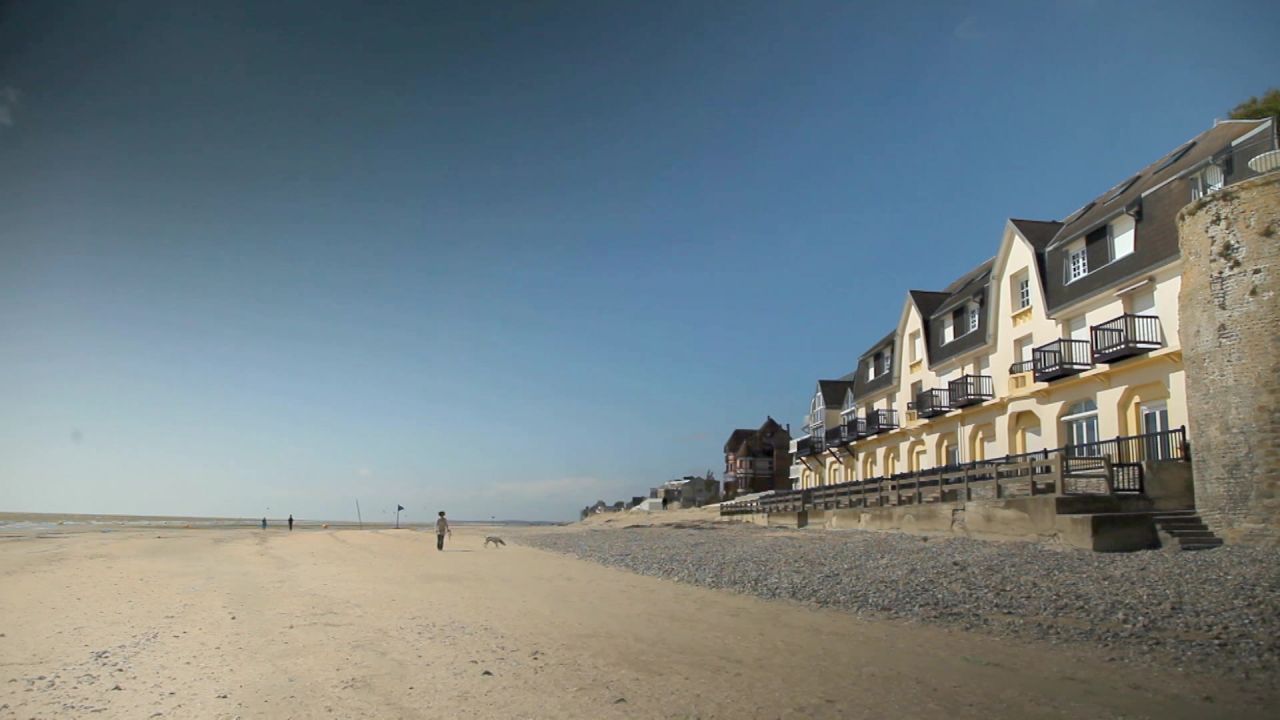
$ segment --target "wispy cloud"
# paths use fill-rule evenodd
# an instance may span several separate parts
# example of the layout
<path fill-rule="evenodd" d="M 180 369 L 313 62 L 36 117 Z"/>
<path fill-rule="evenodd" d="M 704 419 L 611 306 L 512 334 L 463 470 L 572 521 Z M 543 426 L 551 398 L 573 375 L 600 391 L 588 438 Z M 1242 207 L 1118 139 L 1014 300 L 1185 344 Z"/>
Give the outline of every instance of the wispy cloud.
<path fill-rule="evenodd" d="M 0 89 L 0 127 L 11 127 L 15 124 L 14 115 L 16 108 L 20 105 L 21 95 L 17 88 L 10 86 L 2 86 Z"/>
<path fill-rule="evenodd" d="M 610 488 L 609 484 L 597 478 L 585 477 L 566 477 L 554 479 L 512 482 L 503 481 L 489 485 L 485 491 L 489 496 L 523 500 L 536 498 L 547 499 L 571 499 L 577 502 L 592 502 L 581 499 L 591 494 L 605 491 Z"/>
<path fill-rule="evenodd" d="M 372 469 L 365 467 L 356 469 L 356 474 L 361 477 L 370 477 L 374 474 Z"/>

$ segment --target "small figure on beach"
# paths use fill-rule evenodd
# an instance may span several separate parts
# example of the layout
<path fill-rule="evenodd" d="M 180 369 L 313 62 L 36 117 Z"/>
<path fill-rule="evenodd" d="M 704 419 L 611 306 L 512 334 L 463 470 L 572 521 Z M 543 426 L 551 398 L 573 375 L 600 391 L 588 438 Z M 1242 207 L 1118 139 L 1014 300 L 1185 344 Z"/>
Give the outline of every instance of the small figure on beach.
<path fill-rule="evenodd" d="M 445 511 L 439 511 L 439 516 L 436 522 L 437 542 L 437 550 L 442 551 L 446 534 L 451 535 L 451 530 L 445 515 Z"/>
<path fill-rule="evenodd" d="M 288 518 L 288 528 L 290 532 L 292 531 L 294 523 L 294 519 L 292 515 L 290 514 Z"/>
<path fill-rule="evenodd" d="M 262 530 L 266 530 L 267 528 L 267 521 L 266 517 L 263 517 L 261 521 L 261 526 Z"/>

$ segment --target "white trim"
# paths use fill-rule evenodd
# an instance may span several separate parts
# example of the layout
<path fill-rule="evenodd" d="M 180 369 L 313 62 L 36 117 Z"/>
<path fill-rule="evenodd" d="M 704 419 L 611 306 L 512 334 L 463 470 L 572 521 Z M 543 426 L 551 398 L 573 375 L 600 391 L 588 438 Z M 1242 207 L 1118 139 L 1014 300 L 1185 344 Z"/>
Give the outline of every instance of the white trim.
<path fill-rule="evenodd" d="M 1120 297 L 1154 283 L 1154 279 L 1151 277 L 1147 277 L 1139 281 L 1114 291 L 1113 297 Z"/>
<path fill-rule="evenodd" d="M 1253 136 L 1268 128 L 1272 123 L 1272 118 L 1268 117 L 1268 118 L 1261 119 L 1262 121 L 1257 127 L 1232 141 L 1231 148 L 1241 144 Z"/>

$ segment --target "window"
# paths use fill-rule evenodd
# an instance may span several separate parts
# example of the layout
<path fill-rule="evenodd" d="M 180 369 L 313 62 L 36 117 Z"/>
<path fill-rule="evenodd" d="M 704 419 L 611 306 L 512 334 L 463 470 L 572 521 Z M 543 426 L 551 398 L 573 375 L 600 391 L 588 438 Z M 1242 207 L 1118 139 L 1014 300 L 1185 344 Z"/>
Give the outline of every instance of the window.
<path fill-rule="evenodd" d="M 923 390 L 923 385 L 922 381 L 914 381 L 910 387 L 910 401 L 914 403 Z"/>
<path fill-rule="evenodd" d="M 1222 169 L 1216 165 L 1210 165 L 1203 170 L 1190 177 L 1192 193 L 1192 200 L 1197 200 L 1206 195 L 1222 188 L 1226 182 Z"/>
<path fill-rule="evenodd" d="M 1032 344 L 1033 340 L 1031 334 L 1020 338 L 1015 341 L 1015 357 L 1018 362 L 1026 362 L 1032 360 Z"/>
<path fill-rule="evenodd" d="M 1067 276 L 1066 283 L 1074 282 L 1088 274 L 1088 262 L 1086 246 L 1084 242 L 1078 242 L 1068 248 Z"/>
<path fill-rule="evenodd" d="M 1096 403 L 1090 398 L 1071 405 L 1062 420 L 1068 445 L 1069 454 L 1074 457 L 1091 457 L 1099 455 L 1100 451 L 1098 444 L 1099 435 L 1098 428 L 1098 416 Z"/>
<path fill-rule="evenodd" d="M 945 461 L 948 466 L 954 466 L 959 465 L 959 460 L 958 445 L 949 442 L 946 447 L 946 454 Z"/>
<path fill-rule="evenodd" d="M 949 316 L 944 319 L 943 324 L 942 343 L 945 344 L 951 342 L 954 338 L 954 326 L 952 317 Z"/>
<path fill-rule="evenodd" d="M 913 363 L 920 360 L 922 356 L 922 340 L 920 331 L 913 331 L 910 336 L 910 361 Z"/>
<path fill-rule="evenodd" d="M 968 313 L 967 324 L 967 332 L 972 332 L 978 330 L 979 320 L 979 309 L 977 305 L 972 303 L 968 306 L 967 315 Z"/>
<path fill-rule="evenodd" d="M 1115 260 L 1134 253 L 1135 222 L 1133 218 L 1127 215 L 1121 215 L 1109 225 L 1109 233 L 1111 240 L 1111 258 Z"/>
<path fill-rule="evenodd" d="M 1145 445 L 1147 459 L 1167 459 L 1172 458 L 1171 439 L 1168 434 L 1169 426 L 1169 417 L 1166 403 L 1162 401 L 1141 405 L 1140 410 L 1142 421 L 1142 433 L 1148 436 Z"/>
<path fill-rule="evenodd" d="M 1016 309 L 1024 309 L 1031 306 L 1031 295 L 1029 278 L 1024 275 L 1016 280 L 1017 297 L 1016 298 Z"/>
<path fill-rule="evenodd" d="M 884 354 L 883 362 L 883 366 L 882 373 L 886 373 L 890 372 L 892 361 L 892 350 L 887 349 Z"/>

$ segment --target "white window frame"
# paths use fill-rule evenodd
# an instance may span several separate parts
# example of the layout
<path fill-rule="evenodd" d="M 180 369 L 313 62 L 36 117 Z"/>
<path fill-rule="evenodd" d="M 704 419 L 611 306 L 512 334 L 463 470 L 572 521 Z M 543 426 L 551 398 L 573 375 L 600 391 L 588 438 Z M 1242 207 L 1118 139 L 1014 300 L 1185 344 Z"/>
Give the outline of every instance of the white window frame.
<path fill-rule="evenodd" d="M 1111 248 L 1111 262 L 1135 253 L 1136 223 L 1127 215 L 1122 215 L 1108 224 L 1108 237 Z M 1117 233 L 1117 224 L 1127 220 L 1128 232 Z"/>
<path fill-rule="evenodd" d="M 893 353 L 891 348 L 887 348 L 884 352 L 883 357 L 883 368 L 881 374 L 886 374 L 891 371 L 892 363 L 892 357 Z"/>
<path fill-rule="evenodd" d="M 943 331 L 942 344 L 946 344 L 954 340 L 955 338 L 954 324 L 951 316 L 947 315 L 943 320 Z"/>
<path fill-rule="evenodd" d="M 1087 276 L 1089 272 L 1086 243 L 1082 241 L 1067 248 L 1067 262 L 1065 268 L 1067 285 Z"/>
<path fill-rule="evenodd" d="M 967 327 L 966 334 L 977 330 L 980 322 L 978 305 L 972 303 L 968 305 L 966 313 L 967 323 L 966 322 Z"/>
<path fill-rule="evenodd" d="M 1017 281 L 1017 289 L 1018 297 L 1017 310 L 1021 310 L 1031 306 L 1031 300 L 1030 281 L 1028 276 L 1022 276 Z"/>
<path fill-rule="evenodd" d="M 1079 411 L 1062 417 L 1061 421 L 1067 441 L 1065 444 L 1070 446 L 1091 445 L 1096 449 L 1100 439 L 1097 403 L 1090 398 L 1075 404 L 1087 402 L 1093 404 L 1091 408 Z M 1091 457 L 1077 452 L 1076 456 Z"/>

